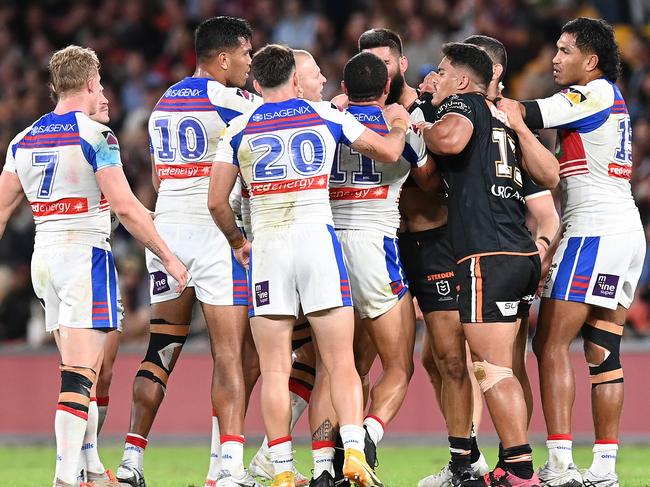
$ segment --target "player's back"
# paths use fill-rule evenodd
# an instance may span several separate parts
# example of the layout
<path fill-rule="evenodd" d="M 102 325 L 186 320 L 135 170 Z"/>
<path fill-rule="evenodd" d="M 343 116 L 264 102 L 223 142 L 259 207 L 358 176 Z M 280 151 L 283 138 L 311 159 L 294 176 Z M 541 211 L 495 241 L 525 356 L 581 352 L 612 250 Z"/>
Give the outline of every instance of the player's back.
<path fill-rule="evenodd" d="M 365 128 L 348 113 L 327 102 L 312 102 L 297 98 L 275 103 L 265 103 L 258 108 L 233 120 L 221 145 L 216 160 L 232 161 L 239 166 L 242 177 L 250 195 L 252 227 L 254 234 L 263 228 L 300 224 L 315 224 L 332 225 L 332 215 L 329 201 L 328 182 L 338 143 L 349 143 L 359 137 Z"/>
<path fill-rule="evenodd" d="M 525 208 L 524 203 L 522 169 L 518 156 L 516 134 L 504 123 L 505 115 L 496 109 L 493 104 L 488 105 L 483 95 L 472 93 L 448 96 L 437 110 L 439 118 L 448 113 L 456 113 L 466 117 L 473 123 L 473 134 L 466 148 L 459 155 L 435 158 L 441 163 L 445 179 L 449 185 L 449 226 L 455 258 L 460 260 L 472 255 L 491 253 L 535 253 L 536 248 L 525 225 Z"/>
<path fill-rule="evenodd" d="M 95 172 L 109 166 L 121 166 L 117 139 L 109 128 L 92 120 L 80 111 L 62 114 L 48 113 L 18 135 L 10 144 L 5 169 L 17 173 L 33 212 L 36 225 L 36 245 L 61 241 L 85 241 L 94 243 L 107 240 L 110 233 L 110 208 L 95 179 Z"/>
<path fill-rule="evenodd" d="M 589 82 L 586 86 L 572 86 L 549 98 L 536 101 L 539 106 L 544 127 L 558 127 L 557 156 L 560 164 L 562 219 L 569 233 L 604 235 L 637 230 L 641 228 L 640 218 L 631 192 L 630 181 L 632 168 L 631 149 L 631 122 L 625 102 L 617 86 L 604 77 Z"/>
<path fill-rule="evenodd" d="M 218 143 L 226 126 L 231 120 L 260 103 L 259 98 L 241 89 L 228 87 L 212 79 L 206 78 L 188 77 L 170 87 L 156 105 L 149 120 L 150 149 L 160 183 L 159 194 L 156 206 L 156 220 L 165 223 L 192 223 L 214 225 L 207 207 L 207 197 L 211 168 Z"/>
<path fill-rule="evenodd" d="M 410 130 L 402 156 L 396 163 L 384 163 L 373 160 L 340 143 L 330 177 L 330 197 L 335 229 L 358 229 L 379 231 L 391 236 L 395 236 L 400 222 L 398 203 L 402 185 L 408 176 L 411 168 L 426 164 L 426 147 L 421 137 Z M 382 135 L 387 134 L 389 130 L 380 107 L 376 105 L 351 105 L 348 110 L 358 121 L 368 128 Z"/>

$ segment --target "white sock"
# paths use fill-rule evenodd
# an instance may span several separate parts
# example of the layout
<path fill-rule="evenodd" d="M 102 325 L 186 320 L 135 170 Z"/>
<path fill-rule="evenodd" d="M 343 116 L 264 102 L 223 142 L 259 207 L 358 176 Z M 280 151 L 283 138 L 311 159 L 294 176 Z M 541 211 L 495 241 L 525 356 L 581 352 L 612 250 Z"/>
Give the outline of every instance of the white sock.
<path fill-rule="evenodd" d="M 316 442 L 312 442 L 312 453 L 314 469 L 313 470 L 313 478 L 317 479 L 324 471 L 328 471 L 332 476 L 334 473 L 333 468 L 333 464 L 335 449 L 335 441 L 318 441 Z"/>
<path fill-rule="evenodd" d="M 57 457 L 55 473 L 55 477 L 66 483 L 75 484 L 79 473 L 77 470 L 81 455 L 81 449 L 86 429 L 87 419 L 87 413 L 70 408 L 63 405 L 59 405 L 55 414 L 55 429 L 57 452 Z"/>
<path fill-rule="evenodd" d="M 383 437 L 384 433 L 384 424 L 378 417 L 374 416 L 367 416 L 364 421 L 363 425 L 365 426 L 368 435 L 375 445 L 376 447 Z"/>
<path fill-rule="evenodd" d="M 572 439 L 549 439 L 545 442 L 548 449 L 548 464 L 554 471 L 561 472 L 568 469 L 569 464 L 573 463 L 572 452 Z"/>
<path fill-rule="evenodd" d="M 292 471 L 293 463 L 293 456 L 291 436 L 285 436 L 269 442 L 269 455 L 274 468 L 274 475 L 289 471 Z"/>
<path fill-rule="evenodd" d="M 104 397 L 97 397 L 98 417 L 97 434 L 100 434 L 104 424 L 107 414 L 109 401 L 109 397 L 108 396 Z"/>
<path fill-rule="evenodd" d="M 230 472 L 231 475 L 238 475 L 244 471 L 243 462 L 244 436 L 240 435 L 221 435 L 221 470 Z"/>
<path fill-rule="evenodd" d="M 134 468 L 141 472 L 143 471 L 144 452 L 148 443 L 148 440 L 140 435 L 129 433 L 126 438 L 124 447 L 124 451 L 122 459 L 122 463 Z"/>
<path fill-rule="evenodd" d="M 106 470 L 100 459 L 98 454 L 97 439 L 98 407 L 95 398 L 92 398 L 89 404 L 87 425 L 82 447 L 82 454 L 85 458 L 87 470 L 95 474 L 103 474 Z"/>
<path fill-rule="evenodd" d="M 295 393 L 290 391 L 291 409 L 291 417 L 290 430 L 293 431 L 295 425 L 308 405 L 308 402 L 304 398 L 299 395 Z"/>
<path fill-rule="evenodd" d="M 616 461 L 618 447 L 617 443 L 597 443 L 594 446 L 592 450 L 594 454 L 592 463 L 589 469 L 592 473 L 598 476 L 603 476 L 610 473 L 615 473 Z"/>
<path fill-rule="evenodd" d="M 351 424 L 340 426 L 339 432 L 345 450 L 352 448 L 364 453 L 365 440 L 364 442 L 365 435 L 365 431 L 363 427 Z"/>
<path fill-rule="evenodd" d="M 207 479 L 215 480 L 218 476 L 221 469 L 220 454 L 221 451 L 220 434 L 218 419 L 214 410 L 213 409 L 212 418 L 211 449 L 209 468 L 207 476 Z"/>
<path fill-rule="evenodd" d="M 261 446 L 260 449 L 264 456 L 268 458 L 269 456 L 268 437 L 265 435 Z"/>

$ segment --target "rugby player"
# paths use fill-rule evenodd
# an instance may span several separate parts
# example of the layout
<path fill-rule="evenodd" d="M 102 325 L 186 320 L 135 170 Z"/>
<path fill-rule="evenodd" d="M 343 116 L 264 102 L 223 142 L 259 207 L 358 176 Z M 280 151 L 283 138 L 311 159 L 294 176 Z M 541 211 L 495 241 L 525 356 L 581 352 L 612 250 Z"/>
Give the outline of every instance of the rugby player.
<path fill-rule="evenodd" d="M 526 208 L 532 217 L 537 237 L 535 242 L 540 254 L 540 259 L 543 263 L 546 251 L 559 226 L 559 220 L 550 191 L 533 183 L 525 172 L 522 176 L 524 181 L 523 192 Z M 530 300 L 520 303 L 518 313 L 520 321 L 514 349 L 513 364 L 513 372 L 522 386 L 527 409 L 528 424 L 532 416 L 533 398 L 525 364 L 528 333 L 528 317 Z M 505 48 L 501 42 L 491 37 L 480 35 L 474 35 L 466 38 L 463 42 L 479 46 L 485 50 L 493 62 L 493 75 L 487 90 L 487 98 L 493 100 L 501 96 L 502 83 L 507 67 L 507 56 Z M 433 356 L 431 342 L 425 337 L 422 354 L 422 362 L 434 385 L 437 397 L 441 397 L 442 385 L 436 361 Z M 419 487 L 440 487 L 452 477 L 448 465 L 437 474 L 426 477 L 419 482 Z M 473 432 L 478 433 L 477 409 L 481 412 L 482 408 L 476 406 L 481 404 L 482 398 L 477 382 L 472 381 L 474 402 L 473 423 Z M 421 89 L 430 90 L 429 81 L 426 78 Z M 458 349 L 455 354 L 461 355 Z M 500 444 L 500 460 L 502 451 Z"/>
<path fill-rule="evenodd" d="M 289 433 L 290 413 L 288 382 L 291 366 L 291 335 L 300 305 L 309 321 L 331 385 L 329 390 L 314 388 L 315 399 L 321 394 L 329 394 L 341 424 L 340 431 L 345 449 L 344 476 L 362 487 L 381 484 L 365 461 L 361 384 L 355 369 L 352 348 L 353 320 L 349 283 L 340 245 L 333 228 L 327 187 L 337 144 L 342 141 L 367 156 L 378 160 L 395 161 L 402 155 L 409 116 L 401 106 L 388 107 L 385 116 L 393 128 L 383 137 L 363 126 L 350 114 L 327 102 L 316 103 L 298 99 L 298 83 L 293 52 L 284 46 L 269 45 L 254 54 L 252 65 L 255 88 L 263 94 L 264 105 L 233 120 L 219 146 L 211 178 L 209 206 L 215 220 L 233 248 L 238 259 L 249 267 L 251 327 L 260 358 L 262 377 L 262 409 L 275 473 L 273 486 L 293 486 L 291 437 Z M 252 246 L 237 228 L 234 216 L 225 196 L 233 186 L 240 171 L 251 197 L 252 228 L 254 239 Z"/>
<path fill-rule="evenodd" d="M 291 420 L 290 427 L 291 431 L 309 403 L 314 384 L 316 373 L 316 357 L 310 328 L 307 320 L 301 312 L 292 335 L 293 360 L 291 374 L 289 380 L 289 388 L 291 400 Z M 309 101 L 322 101 L 322 90 L 327 80 L 322 74 L 320 68 L 311 54 L 305 50 L 293 49 L 296 65 L 296 72 L 298 79 L 298 96 Z M 251 461 L 249 467 L 249 472 L 254 475 L 270 481 L 273 477 L 274 473 L 268 450 L 268 440 L 265 435 L 262 445 Z M 249 201 L 248 196 L 241 202 L 247 214 L 243 219 L 248 223 L 245 234 L 251 239 Z M 298 487 L 305 485 L 309 482 L 294 466 L 295 481 Z M 242 193 L 248 195 L 247 191 Z"/>
<path fill-rule="evenodd" d="M 428 148 L 434 153 L 449 186 L 449 232 L 456 265 L 455 274 L 459 288 L 458 303 L 461 322 L 474 362 L 474 373 L 485 396 L 494 423 L 504 448 L 503 460 L 496 469 L 477 480 L 467 461 L 454 472 L 453 485 L 534 486 L 539 484 L 532 463 L 532 450 L 528 444 L 526 407 L 521 386 L 512 371 L 513 350 L 517 329 L 517 313 L 521 300 L 535 294 L 540 276 L 540 262 L 537 248 L 525 226 L 522 170 L 526 170 L 542 186 L 553 187 L 558 181 L 558 163 L 526 127 L 518 111 L 509 118 L 485 98 L 493 73 L 493 63 L 484 50 L 470 44 L 452 43 L 443 47 L 444 57 L 434 78 L 432 103 L 437 106 L 436 123 L 421 123 Z M 469 440 L 454 439 L 451 447 L 469 453 Z M 520 150 L 524 161 L 516 156 Z"/>
<path fill-rule="evenodd" d="M 543 409 L 548 433 L 548 460 L 539 472 L 540 480 L 548 486 L 589 486 L 610 487 L 619 485 L 615 470 L 620 416 L 623 403 L 623 374 L 619 353 L 626 311 L 632 302 L 643 263 L 646 245 L 642 224 L 630 188 L 631 160 L 631 125 L 625 101 L 615 83 L 620 73 L 620 55 L 611 26 L 602 20 L 579 18 L 564 24 L 557 46 L 558 50 L 553 60 L 553 75 L 557 84 L 566 88 L 551 97 L 524 103 L 527 123 L 531 128 L 558 127 L 558 154 L 560 166 L 563 233 L 544 286 L 539 318 L 533 348 L 538 360 Z M 575 393 L 575 382 L 569 354 L 569 345 L 580 331 L 583 337 L 585 357 L 591 376 L 591 393 L 595 438 L 593 463 L 581 477 L 572 457 L 571 416 Z"/>
<path fill-rule="evenodd" d="M 472 393 L 465 355 L 465 341 L 457 309 L 454 269 L 455 265 L 447 230 L 447 209 L 445 197 L 440 190 L 426 190 L 420 187 L 421 182 L 409 177 L 404 184 L 400 198 L 401 228 L 399 239 L 400 253 L 411 291 L 416 298 L 424 316 L 431 342 L 436 344 L 436 358 L 445 390 L 443 411 L 449 411 L 446 417 L 451 450 L 459 450 L 451 445 L 458 438 L 470 441 L 470 448 L 452 456 L 453 469 L 466 460 L 464 453 L 469 450 L 469 460 L 476 474 L 482 474 L 488 471 L 487 463 L 481 454 L 475 436 L 471 433 L 472 415 Z M 405 82 L 404 75 L 408 67 L 408 60 L 403 54 L 401 39 L 396 33 L 387 29 L 373 29 L 363 33 L 359 39 L 359 50 L 372 52 L 377 55 L 386 63 L 391 81 L 390 99 L 394 99 L 409 110 L 412 122 L 433 121 L 434 113 L 430 94 L 420 94 Z M 442 472 L 446 479 L 452 475 L 447 467 Z"/>
<path fill-rule="evenodd" d="M 244 344 L 249 337 L 247 312 L 248 296 L 245 270 L 236 260 L 226 240 L 214 223 L 207 208 L 208 183 L 214 154 L 223 129 L 233 118 L 259 104 L 260 99 L 241 89 L 245 85 L 251 62 L 251 28 L 245 20 L 231 17 L 214 17 L 201 23 L 195 31 L 196 73 L 170 87 L 156 105 L 149 121 L 154 186 L 158 192 L 155 214 L 155 226 L 169 241 L 175 253 L 188 265 L 191 278 L 183 293 L 176 292 L 173 280 L 164 271 L 155 255 L 147 251 L 147 265 L 150 276 L 151 315 L 149 347 L 134 380 L 131 418 L 122 461 L 117 471 L 118 481 L 133 486 L 144 486 L 143 463 L 147 437 L 164 396 L 168 379 L 180 354 L 188 333 L 195 301 L 201 304 L 209 334 L 213 361 L 212 391 L 213 421 L 211 460 L 205 486 L 252 486 L 257 484 L 243 467 L 243 429 L 247 393 L 243 362 L 250 368 L 256 360 L 254 352 L 248 360 L 243 351 L 255 349 Z"/>
<path fill-rule="evenodd" d="M 36 225 L 35 249 L 32 259 L 32 277 L 35 293 L 45 307 L 47 330 L 53 332 L 61 355 L 61 390 L 55 418 L 55 430 L 57 441 L 57 462 L 53 486 L 70 487 L 76 484 L 82 445 L 88 428 L 92 428 L 96 436 L 97 419 L 88 422 L 90 397 L 95 395 L 96 377 L 101 364 L 106 332 L 119 327 L 117 277 L 108 239 L 110 234 L 110 210 L 114 211 L 130 233 L 161 259 L 167 272 L 175 279 L 177 292 L 183 291 L 189 277 L 184 266 L 172 253 L 157 232 L 149 214 L 131 192 L 122 169 L 117 138 L 109 128 L 89 118 L 104 99 L 99 72 L 99 61 L 94 51 L 76 46 L 69 46 L 53 54 L 49 66 L 52 88 L 58 99 L 55 109 L 18 134 L 10 144 L 4 169 L 0 178 L 0 236 L 4 231 L 7 221 L 24 193 L 31 205 Z M 117 486 L 115 479 L 109 479 L 97 455 L 96 464 L 88 463 L 89 486 Z"/>

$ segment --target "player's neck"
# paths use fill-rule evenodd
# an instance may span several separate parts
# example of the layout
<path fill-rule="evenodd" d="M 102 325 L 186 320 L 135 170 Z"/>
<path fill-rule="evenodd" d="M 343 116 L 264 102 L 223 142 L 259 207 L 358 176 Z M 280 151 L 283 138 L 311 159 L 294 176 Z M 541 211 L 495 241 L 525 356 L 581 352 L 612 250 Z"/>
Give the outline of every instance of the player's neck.
<path fill-rule="evenodd" d="M 348 104 L 350 106 L 375 106 L 381 108 L 379 109 L 384 109 L 385 107 L 385 103 L 384 103 L 379 100 L 362 102 L 357 102 L 349 101 Z"/>
<path fill-rule="evenodd" d="M 57 103 L 53 112 L 58 115 L 62 115 L 74 111 L 80 111 L 89 116 L 91 112 L 92 103 L 89 102 L 83 94 L 75 94 L 61 97 Z"/>
<path fill-rule="evenodd" d="M 264 103 L 276 103 L 286 101 L 290 99 L 297 98 L 298 94 L 295 85 L 291 84 L 286 84 L 275 88 L 269 89 L 262 88 L 262 93 L 261 93 Z"/>
<path fill-rule="evenodd" d="M 226 80 L 225 72 L 219 70 L 211 69 L 201 64 L 198 64 L 194 73 L 192 77 L 199 78 L 208 78 L 213 79 L 224 85 L 227 85 Z"/>
<path fill-rule="evenodd" d="M 418 97 L 418 94 L 416 90 L 407 84 L 405 83 L 402 93 L 399 99 L 399 103 L 404 107 L 408 109 L 415 101 Z"/>
<path fill-rule="evenodd" d="M 585 72 L 581 78 L 575 84 L 583 86 L 587 85 L 590 82 L 603 77 L 604 75 L 602 71 L 598 69 L 589 72 Z M 573 84 L 575 83 L 570 83 Z"/>

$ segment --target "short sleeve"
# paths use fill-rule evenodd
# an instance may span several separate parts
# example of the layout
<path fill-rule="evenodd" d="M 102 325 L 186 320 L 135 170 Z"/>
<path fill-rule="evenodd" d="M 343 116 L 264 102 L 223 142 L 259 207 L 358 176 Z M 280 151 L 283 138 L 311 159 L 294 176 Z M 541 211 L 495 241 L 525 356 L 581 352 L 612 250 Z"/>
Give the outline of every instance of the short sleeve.
<path fill-rule="evenodd" d="M 427 152 L 426 145 L 422 136 L 416 126 L 412 126 L 408 131 L 406 135 L 406 141 L 403 152 L 403 156 L 409 163 L 413 167 L 421 167 L 425 165 L 427 161 Z"/>
<path fill-rule="evenodd" d="M 239 142 L 241 139 L 241 131 L 238 135 L 235 129 L 229 124 L 225 129 L 218 143 L 214 159 L 214 162 L 219 162 L 230 163 L 238 167 L 239 167 L 239 163 L 237 155 L 239 147 Z"/>
<path fill-rule="evenodd" d="M 615 98 L 614 90 L 606 80 L 599 80 L 586 86 L 571 86 L 547 98 L 535 100 L 539 110 L 544 128 L 562 128 L 578 130 L 580 132 L 590 132 L 601 126 L 609 117 Z M 531 102 L 527 102 L 524 106 L 528 107 Z"/>
<path fill-rule="evenodd" d="M 525 200 L 532 199 L 542 196 L 546 194 L 550 194 L 550 191 L 534 182 L 530 176 L 526 171 L 522 171 L 523 191 L 523 195 Z"/>
<path fill-rule="evenodd" d="M 77 120 L 79 127 L 81 147 L 86 159 L 95 172 L 108 167 L 121 167 L 122 165 L 118 140 L 112 130 L 106 126 L 96 122 L 85 116 L 78 116 Z"/>
<path fill-rule="evenodd" d="M 447 115 L 452 114 L 465 117 L 467 119 L 474 125 L 476 112 L 470 100 L 461 95 L 454 94 L 444 99 L 441 103 L 436 113 L 436 120 L 440 120 Z"/>
<path fill-rule="evenodd" d="M 6 156 L 5 163 L 3 167 L 3 171 L 7 171 L 9 172 L 16 173 L 15 152 L 17 145 L 12 142 L 12 145 L 8 148 Z"/>

